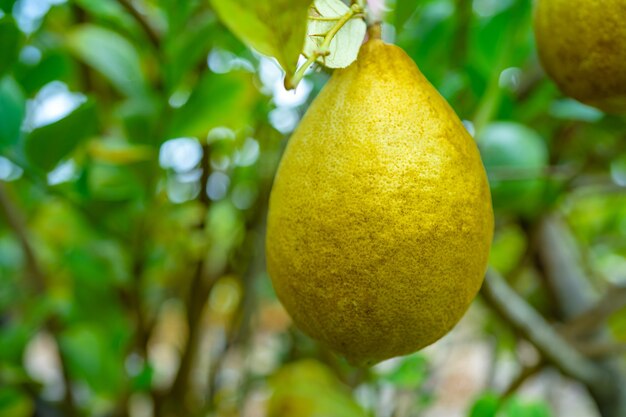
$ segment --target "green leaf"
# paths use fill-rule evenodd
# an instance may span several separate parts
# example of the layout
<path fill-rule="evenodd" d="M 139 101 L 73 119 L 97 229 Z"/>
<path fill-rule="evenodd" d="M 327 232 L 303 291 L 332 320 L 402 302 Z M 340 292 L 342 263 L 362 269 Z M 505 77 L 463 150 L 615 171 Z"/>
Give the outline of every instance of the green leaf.
<path fill-rule="evenodd" d="M 242 128 L 248 121 L 258 98 L 258 91 L 253 83 L 252 74 L 244 72 L 233 72 L 225 74 L 216 74 L 206 71 L 193 93 L 185 105 L 178 109 L 174 114 L 169 131 L 169 138 L 187 136 L 204 137 L 213 127 L 224 126 L 234 129 Z"/>
<path fill-rule="evenodd" d="M 117 110 L 117 113 L 122 120 L 126 133 L 126 137 L 132 142 L 136 143 L 158 145 L 163 133 L 161 129 L 162 121 L 160 117 L 163 108 L 163 104 L 158 98 L 151 95 L 138 96 L 130 98 L 123 102 Z"/>
<path fill-rule="evenodd" d="M 353 17 L 345 23 L 332 39 L 328 48 L 330 53 L 328 56 L 318 58 L 318 62 L 329 68 L 345 68 L 355 61 L 365 36 L 366 30 L 366 22 L 361 18 Z M 336 24 L 341 17 L 347 14 L 350 10 L 344 3 L 339 0 L 315 0 L 314 5 L 316 10 L 321 17 L 328 19 L 337 19 L 332 21 L 311 20 L 308 25 L 304 49 L 304 54 L 309 57 L 317 50 L 321 48 L 324 38 L 316 35 L 328 33 Z"/>
<path fill-rule="evenodd" d="M 77 71 L 77 63 L 65 50 L 49 50 L 44 52 L 41 61 L 33 66 L 24 64 L 20 64 L 14 71 L 14 76 L 24 90 L 27 96 L 35 93 L 44 86 L 53 81 L 60 81 L 71 86 L 75 82 Z"/>
<path fill-rule="evenodd" d="M 19 50 L 19 45 L 21 38 L 21 33 L 11 18 L 6 16 L 0 19 L 0 51 L 2 51 L 2 59 L 0 59 L 0 77 L 4 74 L 9 71 L 17 59 Z"/>
<path fill-rule="evenodd" d="M 25 393 L 13 387 L 2 387 L 0 390 L 0 415 L 8 417 L 28 417 L 33 415 L 35 406 L 32 399 Z"/>
<path fill-rule="evenodd" d="M 121 201 L 131 199 L 143 195 L 143 187 L 138 177 L 130 167 L 97 162 L 91 165 L 88 172 L 88 184 L 92 197 L 95 199 L 111 201 Z"/>
<path fill-rule="evenodd" d="M 399 365 L 391 370 L 382 374 L 381 379 L 391 383 L 400 388 L 413 390 L 418 388 L 426 379 L 428 375 L 428 364 L 425 357 L 419 354 L 415 354 L 401 359 Z"/>
<path fill-rule="evenodd" d="M 500 406 L 500 397 L 494 393 L 488 392 L 481 395 L 475 402 L 470 410 L 469 417 L 496 417 Z"/>
<path fill-rule="evenodd" d="M 2 10 L 6 13 L 9 14 L 11 13 L 16 0 L 0 0 L 0 10 Z"/>
<path fill-rule="evenodd" d="M 120 2 L 105 0 L 74 0 L 78 5 L 93 16 L 106 21 L 114 22 L 119 26 L 128 28 L 134 26 L 134 20 L 124 9 Z"/>
<path fill-rule="evenodd" d="M 115 346 L 119 342 L 113 339 L 113 335 L 92 324 L 85 323 L 72 326 L 60 335 L 60 349 L 68 361 L 68 365 L 71 375 L 88 383 L 94 391 L 107 393 L 117 393 L 124 389 L 124 362 L 123 355 L 119 346 Z"/>
<path fill-rule="evenodd" d="M 0 150 L 16 144 L 19 141 L 21 124 L 25 114 L 25 98 L 18 84 L 12 78 L 6 77 L 0 81 Z"/>
<path fill-rule="evenodd" d="M 394 10 L 394 25 L 397 33 L 402 32 L 406 23 L 413 16 L 416 11 L 419 3 L 414 0 L 396 0 Z"/>
<path fill-rule="evenodd" d="M 67 116 L 53 123 L 38 128 L 32 131 L 26 138 L 25 146 L 26 154 L 30 161 L 44 170 L 50 170 L 56 166 L 62 159 L 71 153 L 82 140 L 94 134 L 98 131 L 98 123 L 94 101 L 87 101 Z"/>
<path fill-rule="evenodd" d="M 551 417 L 552 414 L 548 405 L 543 402 L 531 402 L 523 403 L 517 398 L 513 397 L 506 401 L 503 407 L 503 417 Z"/>
<path fill-rule="evenodd" d="M 11 362 L 17 364 L 21 363 L 25 348 L 31 336 L 31 331 L 26 323 L 16 323 L 18 324 L 4 325 L 3 329 L 0 330 L 0 362 Z"/>
<path fill-rule="evenodd" d="M 129 96 L 146 94 L 148 90 L 148 84 L 146 76 L 143 72 L 139 53 L 127 39 L 115 32 L 95 25 L 85 24 L 71 31 L 67 38 L 67 44 L 71 51 L 80 59 L 98 71 L 110 81 L 112 85 L 122 93 Z"/>
<path fill-rule="evenodd" d="M 187 25 L 189 18 L 197 8 L 197 7 L 204 2 L 200 0 L 189 0 L 182 2 L 178 0 L 160 0 L 159 4 L 167 18 L 168 26 L 168 33 L 181 33 L 194 28 Z"/>
<path fill-rule="evenodd" d="M 175 89 L 187 71 L 193 68 L 202 59 L 206 59 L 206 56 L 216 35 L 218 25 L 213 15 L 205 14 L 194 19 L 194 24 L 185 30 L 177 33 L 170 34 L 171 37 L 165 45 L 165 53 L 167 57 L 167 64 L 164 70 L 166 77 L 166 84 L 170 91 Z"/>
<path fill-rule="evenodd" d="M 264 54 L 276 58 L 289 76 L 295 72 L 298 59 L 304 45 L 308 11 L 312 0 L 268 0 L 264 1 L 252 0 L 211 0 L 212 5 L 221 19 L 230 30 L 246 44 Z"/>

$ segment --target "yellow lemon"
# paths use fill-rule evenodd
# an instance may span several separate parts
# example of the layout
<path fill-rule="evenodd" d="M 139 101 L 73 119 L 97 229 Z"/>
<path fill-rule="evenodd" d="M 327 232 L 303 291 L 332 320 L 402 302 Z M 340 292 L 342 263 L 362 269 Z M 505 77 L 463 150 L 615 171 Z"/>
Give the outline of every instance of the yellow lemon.
<path fill-rule="evenodd" d="M 277 294 L 296 324 L 306 333 L 344 355 L 354 364 L 369 365 L 388 358 L 413 352 L 438 340 L 458 322 L 481 286 L 493 233 L 493 215 L 487 178 L 476 145 L 454 112 L 401 49 L 372 39 L 362 47 L 357 61 L 345 69 L 337 70 L 308 110 L 288 144 L 273 185 L 268 216 L 267 243 L 268 270 Z"/>

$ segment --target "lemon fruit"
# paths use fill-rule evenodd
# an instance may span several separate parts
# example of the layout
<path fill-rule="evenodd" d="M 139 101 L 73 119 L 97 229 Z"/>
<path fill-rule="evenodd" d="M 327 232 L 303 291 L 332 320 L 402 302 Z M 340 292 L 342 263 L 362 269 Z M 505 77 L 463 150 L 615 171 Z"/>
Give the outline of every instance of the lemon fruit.
<path fill-rule="evenodd" d="M 354 365 L 370 365 L 388 358 L 413 352 L 438 340 L 458 322 L 481 286 L 493 233 L 493 215 L 487 177 L 476 145 L 452 109 L 420 72 L 416 66 L 401 48 L 371 39 L 362 46 L 358 59 L 346 69 L 337 70 L 311 105 L 289 142 L 276 175 L 270 199 L 266 244 L 268 271 L 277 295 L 300 329 L 345 356 Z"/>
<path fill-rule="evenodd" d="M 626 0 L 538 0 L 534 16 L 534 29 L 539 55 L 545 70 L 565 94 L 607 112 L 616 113 L 626 111 L 626 22 Z"/>
<path fill-rule="evenodd" d="M 548 150 L 545 142 L 539 134 L 530 128 L 514 122 L 496 122 L 488 125 L 478 134 L 477 141 L 488 175 L 492 193 L 493 205 L 496 209 L 524 216 L 532 216 L 541 205 L 546 184 L 544 177 L 546 168 L 548 164 Z"/>

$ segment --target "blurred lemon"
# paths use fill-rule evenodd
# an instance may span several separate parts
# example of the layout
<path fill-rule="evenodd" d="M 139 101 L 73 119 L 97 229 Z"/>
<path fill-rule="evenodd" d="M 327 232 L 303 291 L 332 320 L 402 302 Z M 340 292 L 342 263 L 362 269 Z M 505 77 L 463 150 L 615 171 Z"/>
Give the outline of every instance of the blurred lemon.
<path fill-rule="evenodd" d="M 546 71 L 564 93 L 582 102 L 596 107 L 607 112 L 617 113 L 626 111 L 626 0 L 538 0 L 534 17 L 534 28 L 539 55 Z"/>

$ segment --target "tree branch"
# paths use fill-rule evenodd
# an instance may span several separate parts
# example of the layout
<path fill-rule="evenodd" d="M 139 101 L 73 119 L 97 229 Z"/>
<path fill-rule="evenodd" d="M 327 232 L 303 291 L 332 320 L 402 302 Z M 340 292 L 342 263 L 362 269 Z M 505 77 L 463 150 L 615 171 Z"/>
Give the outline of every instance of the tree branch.
<path fill-rule="evenodd" d="M 546 281 L 552 297 L 555 301 L 558 311 L 564 320 L 570 320 L 581 315 L 593 308 L 597 303 L 598 296 L 591 286 L 590 281 L 582 264 L 583 255 L 573 235 L 563 220 L 555 214 L 551 214 L 544 217 L 540 222 L 535 244 L 537 249 L 536 257 L 538 266 Z M 608 378 L 608 384 L 590 384 L 585 382 L 599 408 L 602 415 L 606 417 L 622 417 L 626 415 L 626 376 L 620 372 L 621 363 L 612 358 L 605 358 L 592 361 L 596 366 L 604 371 Z M 586 337 L 586 342 L 593 343 L 610 344 L 614 343 L 609 330 L 606 326 L 602 326 Z"/>
<path fill-rule="evenodd" d="M 583 313 L 592 307 L 596 292 L 587 278 L 586 272 L 579 261 L 581 256 L 577 248 L 577 244 L 572 235 L 568 233 L 564 221 L 554 216 L 547 216 L 540 221 L 536 237 L 536 247 L 540 249 L 537 254 L 542 268 L 545 273 L 546 280 L 551 293 L 564 319 L 575 317 Z"/>
<path fill-rule="evenodd" d="M 603 385 L 607 383 L 608 379 L 603 371 L 577 351 L 564 339 L 555 332 L 548 322 L 513 290 L 496 271 L 490 269 L 487 273 L 481 292 L 486 301 L 511 325 L 527 339 L 552 363 L 564 373 L 583 382 L 588 385 Z"/>

